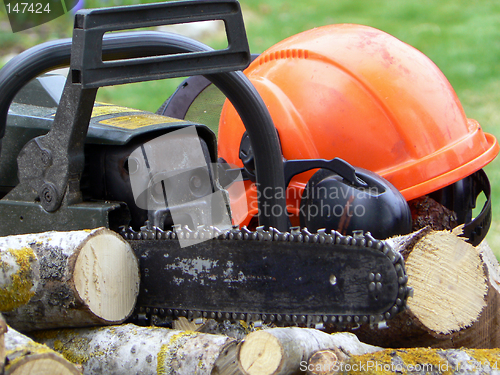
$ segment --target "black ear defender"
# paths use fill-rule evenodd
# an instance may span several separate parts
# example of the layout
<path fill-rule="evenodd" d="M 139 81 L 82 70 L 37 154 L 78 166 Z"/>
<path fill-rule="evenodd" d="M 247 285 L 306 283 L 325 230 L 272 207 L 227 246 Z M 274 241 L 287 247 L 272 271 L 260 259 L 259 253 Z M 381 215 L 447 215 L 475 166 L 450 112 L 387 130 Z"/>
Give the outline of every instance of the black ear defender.
<path fill-rule="evenodd" d="M 457 224 L 464 224 L 462 236 L 466 238 L 468 242 L 475 246 L 479 245 L 485 237 L 489 230 L 492 219 L 491 188 L 489 180 L 483 169 L 481 169 L 469 176 L 428 195 L 433 199 L 447 208 L 453 211 L 457 214 Z M 476 218 L 472 218 L 472 211 L 476 206 L 477 199 L 481 193 L 485 193 L 486 201 L 481 211 Z"/>
<path fill-rule="evenodd" d="M 392 236 L 410 233 L 412 229 L 412 220 L 410 207 L 399 191 L 386 180 L 377 174 L 361 168 L 353 167 L 346 162 L 342 160 L 343 168 L 351 173 L 344 173 L 338 167 L 336 170 L 320 169 L 310 178 L 302 194 L 299 216 L 301 226 L 306 227 L 313 232 L 323 228 L 328 231 L 335 230 L 343 234 L 351 234 L 358 229 L 371 233 L 375 238 L 384 239 Z"/>

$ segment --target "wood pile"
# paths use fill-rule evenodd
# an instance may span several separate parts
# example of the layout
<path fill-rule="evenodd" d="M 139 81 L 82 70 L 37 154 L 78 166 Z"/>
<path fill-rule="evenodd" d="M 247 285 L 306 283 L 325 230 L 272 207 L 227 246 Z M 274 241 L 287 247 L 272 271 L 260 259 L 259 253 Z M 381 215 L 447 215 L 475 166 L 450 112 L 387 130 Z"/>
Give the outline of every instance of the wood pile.
<path fill-rule="evenodd" d="M 273 374 L 346 374 L 350 373 L 387 374 L 416 373 L 449 374 L 468 373 L 489 374 L 498 373 L 500 360 L 499 303 L 500 266 L 486 242 L 477 247 L 471 246 L 458 236 L 458 232 L 421 229 L 409 235 L 390 239 L 394 247 L 404 258 L 409 279 L 408 283 L 414 291 L 406 310 L 384 325 L 350 327 L 350 332 L 326 332 L 300 327 L 249 329 L 241 323 L 239 333 L 221 334 L 220 325 L 212 321 L 201 322 L 177 321 L 173 328 L 142 327 L 126 322 L 132 313 L 139 289 L 139 269 L 137 260 L 127 242 L 109 230 L 101 228 L 96 230 L 12 236 L 0 238 L 0 309 L 7 323 L 0 319 L 0 374 L 215 374 L 222 375 L 237 374 L 254 375 Z"/>
<path fill-rule="evenodd" d="M 400 348 L 416 347 L 457 348 L 463 347 L 474 348 L 500 348 L 500 338 L 499 323 L 500 313 L 499 292 L 500 275 L 498 262 L 485 240 L 476 248 L 465 242 L 455 233 L 447 231 L 434 231 L 423 229 L 410 235 L 389 239 L 404 258 L 408 277 L 408 285 L 414 289 L 413 297 L 408 299 L 407 309 L 388 322 L 385 329 L 373 330 L 368 327 L 362 327 L 355 333 L 364 342 L 385 347 Z"/>

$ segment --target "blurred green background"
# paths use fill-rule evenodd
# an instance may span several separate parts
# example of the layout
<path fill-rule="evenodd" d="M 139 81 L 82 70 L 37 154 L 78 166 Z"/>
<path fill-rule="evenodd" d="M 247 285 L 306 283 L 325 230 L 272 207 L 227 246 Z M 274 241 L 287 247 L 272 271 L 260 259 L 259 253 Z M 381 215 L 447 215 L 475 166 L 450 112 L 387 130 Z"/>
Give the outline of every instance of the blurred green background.
<path fill-rule="evenodd" d="M 336 23 L 357 23 L 372 26 L 387 32 L 420 50 L 433 60 L 447 77 L 456 91 L 468 116 L 479 121 L 484 130 L 500 137 L 500 6 L 499 0 L 444 0 L 440 1 L 418 0 L 311 0 L 307 1 L 275 0 L 241 0 L 250 45 L 252 53 L 259 53 L 286 37 L 317 26 Z M 29 30 L 12 34 L 4 8 L 0 6 L 0 66 L 11 56 L 29 47 L 47 40 L 71 36 L 72 16 L 67 14 L 53 21 Z M 98 100 L 155 111 L 173 91 L 180 80 L 170 80 L 113 87 L 100 90 Z M 500 258 L 500 161 L 498 159 L 485 168 L 492 183 L 494 206 L 494 220 L 488 236 L 489 243 Z M 133 0 L 86 0 L 83 7 L 88 8 L 133 4 L 140 2 Z M 224 42 L 218 34 L 212 34 L 200 40 L 220 49 Z"/>

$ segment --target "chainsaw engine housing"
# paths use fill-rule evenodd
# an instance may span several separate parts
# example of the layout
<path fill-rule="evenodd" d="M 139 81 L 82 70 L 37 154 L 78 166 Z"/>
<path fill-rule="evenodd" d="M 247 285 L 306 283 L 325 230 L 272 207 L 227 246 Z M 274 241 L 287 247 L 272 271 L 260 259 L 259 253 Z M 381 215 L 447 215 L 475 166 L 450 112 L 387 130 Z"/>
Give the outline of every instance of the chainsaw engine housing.
<path fill-rule="evenodd" d="M 194 126 L 198 134 L 201 146 L 205 151 L 207 165 L 216 161 L 216 139 L 214 133 L 206 126 L 121 106 L 96 103 L 93 110 L 85 146 L 85 164 L 80 186 L 84 201 L 100 201 L 104 206 L 110 202 L 115 202 L 109 213 L 109 227 L 116 230 L 121 226 L 131 226 L 138 230 L 148 219 L 148 211 L 137 206 L 131 188 L 128 161 L 129 155 L 140 146 L 160 136 L 180 129 Z M 10 108 L 0 161 L 0 192 L 3 196 L 13 189 L 18 183 L 17 157 L 27 142 L 36 137 L 46 134 L 52 126 L 66 79 L 63 75 L 46 74 L 31 81 L 17 94 Z M 36 229 L 36 217 L 32 222 L 29 216 L 20 214 L 19 220 L 11 224 L 19 230 L 19 226 L 25 226 L 24 232 L 28 233 Z M 78 222 L 78 215 L 72 218 Z"/>

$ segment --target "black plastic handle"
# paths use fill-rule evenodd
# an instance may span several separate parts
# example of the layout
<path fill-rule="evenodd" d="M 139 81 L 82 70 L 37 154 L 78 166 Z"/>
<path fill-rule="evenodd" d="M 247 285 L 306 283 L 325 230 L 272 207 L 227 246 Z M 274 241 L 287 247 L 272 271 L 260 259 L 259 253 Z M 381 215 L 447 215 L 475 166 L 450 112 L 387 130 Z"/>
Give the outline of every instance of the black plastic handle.
<path fill-rule="evenodd" d="M 295 175 L 308 171 L 312 169 L 321 168 L 327 169 L 337 174 L 354 186 L 364 188 L 368 187 L 368 184 L 357 176 L 355 168 L 341 158 L 335 158 L 330 160 L 320 159 L 294 160 L 287 160 L 284 162 L 285 184 L 287 186 Z"/>
<path fill-rule="evenodd" d="M 250 61 L 250 54 L 239 2 L 234 0 L 182 1 L 86 10 L 79 11 L 75 17 L 71 66 L 73 83 L 80 83 L 84 89 L 136 82 L 176 77 L 218 73 L 226 71 L 242 70 L 247 67 Z M 211 20 L 222 20 L 225 25 L 228 47 L 222 50 L 205 49 L 172 55 L 154 56 L 125 60 L 103 61 L 102 56 L 103 35 L 107 32 L 185 23 L 199 22 Z"/>
<path fill-rule="evenodd" d="M 258 197 L 259 207 L 274 207 L 273 211 L 260 211 L 259 218 L 261 225 L 277 228 L 281 231 L 288 231 L 288 219 L 286 209 L 286 202 L 283 197 L 284 185 L 283 163 L 279 143 L 272 120 L 262 99 L 251 83 L 242 72 L 227 72 L 206 75 L 231 101 L 240 115 L 249 134 L 255 151 L 258 187 L 261 193 Z M 45 43 L 27 50 L 10 61 L 0 70 L 0 91 L 3 95 L 0 99 L 0 138 L 4 136 L 8 109 L 17 92 L 30 80 L 49 70 L 69 65 L 71 50 L 71 39 L 64 39 Z M 179 35 L 157 32 L 130 32 L 105 35 L 103 46 L 103 59 L 114 58 L 131 58 L 156 54 L 161 55 L 165 54 L 209 50 L 206 45 Z"/>
<path fill-rule="evenodd" d="M 72 40 L 68 38 L 43 43 L 28 49 L 13 58 L 0 69 L 0 115 L 0 138 L 3 138 L 5 130 L 9 107 L 18 91 L 26 84 L 39 75 L 51 70 L 69 66 L 70 62 Z M 187 38 L 179 35 L 159 32 L 138 31 L 140 32 L 125 32 L 105 35 L 103 42 L 103 61 L 111 60 L 137 58 L 158 55 L 173 54 L 186 52 L 187 44 Z M 189 39 L 189 46 L 193 47 L 197 42 Z M 200 50 L 207 46 L 199 43 Z"/>
<path fill-rule="evenodd" d="M 463 228 L 463 232 L 461 236 L 467 238 L 467 242 L 471 243 L 474 246 L 478 246 L 485 237 L 489 230 L 491 224 L 492 218 L 491 188 L 489 180 L 485 172 L 481 169 L 473 174 L 472 176 L 477 187 L 477 193 L 476 198 L 482 191 L 486 197 L 486 201 L 479 215 L 470 222 L 465 224 Z"/>

